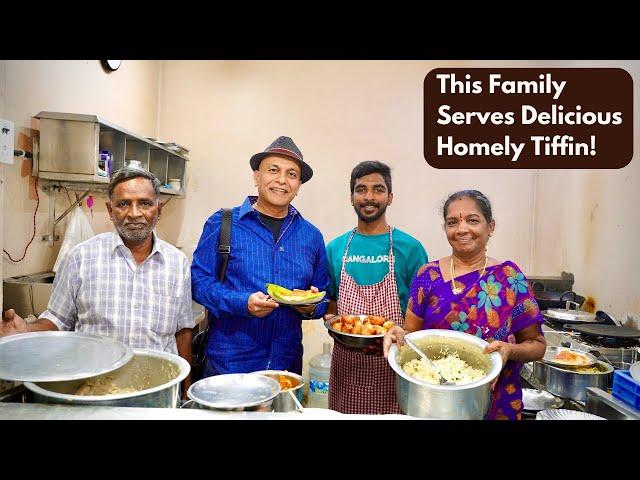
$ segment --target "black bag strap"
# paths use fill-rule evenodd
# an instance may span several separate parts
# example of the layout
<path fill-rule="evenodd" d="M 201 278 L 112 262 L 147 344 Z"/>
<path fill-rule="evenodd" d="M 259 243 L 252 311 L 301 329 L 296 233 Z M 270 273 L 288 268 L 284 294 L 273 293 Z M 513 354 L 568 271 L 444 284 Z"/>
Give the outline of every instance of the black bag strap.
<path fill-rule="evenodd" d="M 218 253 L 221 257 L 222 261 L 218 273 L 218 278 L 221 283 L 225 280 L 231 247 L 231 243 L 232 209 L 225 209 L 222 209 L 222 220 L 219 240 L 218 245 Z M 201 351 L 197 352 L 201 358 L 194 358 L 194 364 L 199 366 L 205 361 L 205 355 L 204 351 L 207 343 L 212 321 L 210 312 L 206 309 L 206 326 L 204 330 L 196 335 L 196 338 L 202 337 L 199 341 Z"/>
<path fill-rule="evenodd" d="M 219 240 L 218 249 L 218 254 L 222 257 L 222 262 L 218 274 L 218 278 L 220 282 L 224 281 L 228 264 L 230 251 L 231 251 L 231 236 L 232 214 L 232 209 L 224 208 L 226 209 L 222 209 L 222 220 Z"/>

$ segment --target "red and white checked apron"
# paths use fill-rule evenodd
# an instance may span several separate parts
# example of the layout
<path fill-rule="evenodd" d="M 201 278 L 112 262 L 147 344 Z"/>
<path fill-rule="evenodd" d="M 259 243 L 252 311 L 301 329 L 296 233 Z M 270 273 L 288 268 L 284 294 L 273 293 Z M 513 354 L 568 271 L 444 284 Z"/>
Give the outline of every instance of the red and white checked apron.
<path fill-rule="evenodd" d="M 379 414 L 402 413 L 397 403 L 395 383 L 395 374 L 382 354 L 378 355 L 366 354 L 359 350 L 346 347 L 336 341 L 333 349 L 329 385 L 329 408 L 346 414 Z M 400 304 L 394 272 L 394 262 L 392 236 L 392 228 L 390 227 L 389 271 L 381 281 L 372 285 L 360 286 L 346 271 L 346 260 L 350 244 L 354 236 L 356 228 L 351 234 L 343 255 L 337 305 L 337 314 L 364 315 L 374 315 L 383 316 L 401 325 L 404 321 Z"/>

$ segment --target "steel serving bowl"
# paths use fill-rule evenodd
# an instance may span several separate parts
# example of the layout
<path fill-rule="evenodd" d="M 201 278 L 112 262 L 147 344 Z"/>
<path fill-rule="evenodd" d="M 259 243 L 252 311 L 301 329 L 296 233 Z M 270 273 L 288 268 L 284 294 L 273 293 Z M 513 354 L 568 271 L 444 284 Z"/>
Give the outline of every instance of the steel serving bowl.
<path fill-rule="evenodd" d="M 345 333 L 333 329 L 332 324 L 336 322 L 339 316 L 329 318 L 324 322 L 330 336 L 340 343 L 350 348 L 361 349 L 375 345 L 382 346 L 382 340 L 385 334 L 366 335 Z M 359 317 L 362 320 L 370 315 L 348 315 L 352 317 Z"/>
<path fill-rule="evenodd" d="M 614 367 L 604 362 L 600 361 L 592 367 L 586 368 L 596 368 L 599 372 L 587 372 L 574 368 L 562 368 L 547 364 L 543 362 L 537 361 L 533 363 L 533 371 L 534 377 L 544 385 L 547 391 L 557 396 L 582 402 L 586 402 L 586 387 L 595 387 L 607 390 L 610 386 L 613 373 Z"/>
<path fill-rule="evenodd" d="M 172 408 L 179 406 L 179 393 L 180 383 L 186 378 L 190 371 L 190 367 L 187 361 L 177 355 L 169 353 L 144 349 L 133 349 L 133 357 L 127 364 L 112 372 L 91 378 L 96 379 L 109 378 L 112 384 L 121 388 L 137 388 L 136 392 L 101 395 L 80 395 L 74 394 L 87 379 L 52 382 L 24 383 L 25 387 L 34 393 L 34 400 L 38 403 L 102 406 Z"/>
<path fill-rule="evenodd" d="M 284 376 L 291 380 L 295 386 L 286 390 L 281 390 L 279 394 L 273 399 L 273 412 L 291 412 L 297 410 L 297 406 L 291 395 L 292 393 L 301 403 L 303 399 L 303 393 L 304 379 L 302 376 L 292 372 L 279 370 L 264 370 L 253 372 L 253 373 L 271 378 L 279 382 L 279 377 Z"/>
<path fill-rule="evenodd" d="M 202 407 L 208 409 L 228 411 L 272 411 L 272 404 L 274 399 L 280 392 L 280 387 L 278 381 L 266 376 L 248 373 L 240 374 L 224 374 L 204 378 L 191 385 L 187 393 L 188 397 L 196 402 Z"/>
<path fill-rule="evenodd" d="M 473 367 L 486 371 L 486 376 L 476 381 L 461 385 L 443 385 L 427 383 L 409 375 L 401 368 L 405 363 L 418 357 L 417 353 L 405 346 L 399 349 L 395 343 L 390 348 L 388 362 L 396 374 L 397 399 L 400 407 L 405 414 L 417 417 L 444 419 L 483 419 L 490 407 L 491 395 L 491 383 L 499 374 L 502 368 L 502 361 L 499 353 L 484 354 L 483 350 L 488 344 L 485 340 L 466 333 L 450 330 L 433 329 L 414 332 L 407 335 L 432 361 L 440 357 L 440 351 L 445 347 L 451 352 L 456 351 L 460 358 Z"/>

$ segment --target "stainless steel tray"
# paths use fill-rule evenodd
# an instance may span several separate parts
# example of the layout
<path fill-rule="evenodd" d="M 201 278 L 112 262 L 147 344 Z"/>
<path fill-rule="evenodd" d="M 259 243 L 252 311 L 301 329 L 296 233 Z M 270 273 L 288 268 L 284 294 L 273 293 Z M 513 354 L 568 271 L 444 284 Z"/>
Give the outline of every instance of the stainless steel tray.
<path fill-rule="evenodd" d="M 605 418 L 592 414 L 584 412 L 564 409 L 550 409 L 548 410 L 543 410 L 537 413 L 536 420 L 606 420 Z"/>
<path fill-rule="evenodd" d="M 585 368 L 598 364 L 598 359 L 593 354 L 569 348 L 561 347 L 547 347 L 545 354 L 542 360 L 546 363 L 552 365 L 566 369 Z M 556 356 L 563 351 L 567 351 L 584 358 L 587 363 L 581 364 L 574 364 L 555 359 Z"/>
<path fill-rule="evenodd" d="M 0 338 L 0 379 L 28 382 L 50 382 L 83 379 L 110 372 L 124 365 L 131 360 L 133 353 L 131 348 L 111 338 L 76 332 L 55 332 L 50 331 L 19 334 Z"/>

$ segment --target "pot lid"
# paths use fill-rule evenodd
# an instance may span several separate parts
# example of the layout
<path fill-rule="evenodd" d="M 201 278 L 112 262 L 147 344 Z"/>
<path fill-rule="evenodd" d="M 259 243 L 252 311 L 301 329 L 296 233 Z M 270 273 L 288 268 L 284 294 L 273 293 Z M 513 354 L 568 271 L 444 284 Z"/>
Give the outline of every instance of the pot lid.
<path fill-rule="evenodd" d="M 204 406 L 220 409 L 232 409 L 250 407 L 265 403 L 276 397 L 280 392 L 280 387 L 278 381 L 266 376 L 250 373 L 248 374 L 232 374 L 218 375 L 202 379 L 191 385 L 187 393 L 189 398 Z"/>
<path fill-rule="evenodd" d="M 88 378 L 113 371 L 127 363 L 134 356 L 131 348 L 111 338 L 71 331 L 47 331 L 19 334 L 0 338 L 0 378 L 6 380 L 28 382 L 64 381 Z"/>
<path fill-rule="evenodd" d="M 553 309 L 548 309 L 543 312 L 544 315 L 553 319 L 567 321 L 592 322 L 597 320 L 595 314 L 583 311 L 582 310 L 566 309 L 559 308 L 555 309 L 551 308 Z"/>

